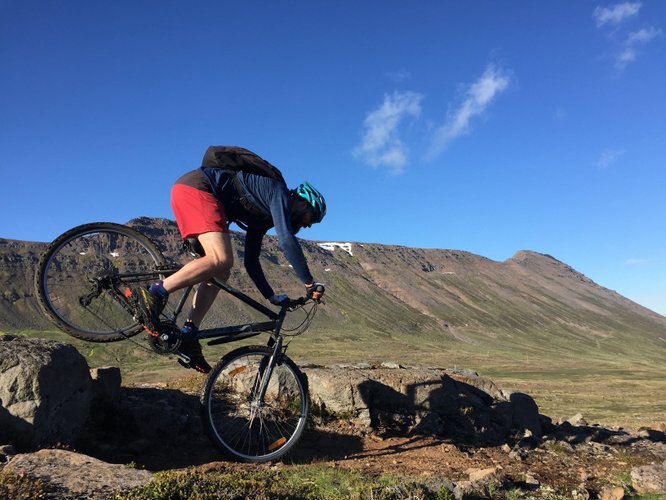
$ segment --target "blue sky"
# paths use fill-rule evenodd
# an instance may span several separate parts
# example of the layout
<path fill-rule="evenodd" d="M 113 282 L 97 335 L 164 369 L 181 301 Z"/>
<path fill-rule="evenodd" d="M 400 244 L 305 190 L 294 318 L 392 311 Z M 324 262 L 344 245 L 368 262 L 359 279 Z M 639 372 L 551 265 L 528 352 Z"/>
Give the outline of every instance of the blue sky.
<path fill-rule="evenodd" d="M 324 223 L 301 234 L 307 239 L 370 242 L 470 251 L 501 262 L 523 248 L 551 254 L 599 283 L 666 315 L 666 1 L 606 2 L 571 0 L 559 2 L 507 1 L 243 1 L 64 1 L 1 0 L 0 5 L 0 161 L 2 183 L 0 237 L 46 242 L 74 225 L 99 220 L 123 222 L 140 215 L 172 218 L 168 193 L 175 178 L 198 165 L 207 145 L 236 144 L 253 150 L 280 167 L 292 186 L 306 178 L 325 192 L 330 210 Z"/>

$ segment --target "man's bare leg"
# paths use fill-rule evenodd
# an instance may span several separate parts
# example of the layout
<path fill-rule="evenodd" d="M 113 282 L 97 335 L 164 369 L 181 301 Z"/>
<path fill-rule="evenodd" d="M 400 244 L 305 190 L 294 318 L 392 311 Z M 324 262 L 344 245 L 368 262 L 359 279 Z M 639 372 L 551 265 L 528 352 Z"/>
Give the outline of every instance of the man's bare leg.
<path fill-rule="evenodd" d="M 188 316 L 188 322 L 191 322 L 198 328 L 207 313 L 214 302 L 220 289 L 217 287 L 208 283 L 201 283 L 198 287 L 193 298 L 191 311 Z M 217 278 L 221 280 L 223 278 Z"/>
<path fill-rule="evenodd" d="M 198 239 L 205 252 L 205 256 L 191 261 L 178 271 L 164 280 L 163 287 L 170 293 L 185 287 L 202 283 L 214 277 L 226 281 L 230 274 L 234 261 L 231 240 L 228 233 L 211 232 L 199 235 Z"/>

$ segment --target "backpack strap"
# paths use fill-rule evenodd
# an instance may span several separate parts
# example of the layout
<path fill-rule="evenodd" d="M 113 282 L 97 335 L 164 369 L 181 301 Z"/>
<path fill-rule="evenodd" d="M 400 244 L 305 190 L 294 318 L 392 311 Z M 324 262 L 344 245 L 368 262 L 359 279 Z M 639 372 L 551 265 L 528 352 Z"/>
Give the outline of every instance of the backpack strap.
<path fill-rule="evenodd" d="M 238 196 L 238 200 L 242 207 L 252 215 L 255 216 L 265 218 L 266 216 L 265 212 L 259 209 L 255 204 L 251 202 L 248 196 L 245 188 L 239 179 L 238 172 L 231 172 L 232 176 L 233 174 L 232 180 L 234 187 Z"/>

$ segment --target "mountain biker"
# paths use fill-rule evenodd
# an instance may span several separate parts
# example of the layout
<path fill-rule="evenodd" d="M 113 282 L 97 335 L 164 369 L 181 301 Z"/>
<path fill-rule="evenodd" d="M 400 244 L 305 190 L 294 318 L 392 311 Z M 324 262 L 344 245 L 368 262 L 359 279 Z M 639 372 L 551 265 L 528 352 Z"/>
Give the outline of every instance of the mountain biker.
<path fill-rule="evenodd" d="M 191 261 L 175 273 L 147 288 L 141 288 L 134 293 L 148 328 L 151 332 L 158 332 L 160 315 L 166 304 L 169 294 L 185 287 L 198 284 L 189 316 L 181 330 L 182 340 L 180 351 L 191 359 L 190 367 L 205 374 L 211 370 L 202 353 L 201 346 L 196 336 L 198 328 L 220 290 L 206 281 L 212 278 L 227 281 L 234 262 L 228 225 L 232 220 L 246 226 L 244 265 L 249 275 L 262 295 L 276 306 L 289 299 L 286 294 L 276 294 L 266 279 L 259 260 L 263 237 L 270 228 L 275 227 L 278 239 L 285 256 L 306 288 L 308 296 L 317 299 L 324 293 L 324 286 L 314 280 L 296 235 L 300 229 L 322 221 L 326 213 L 326 204 L 322 194 L 307 181 L 290 191 L 284 183 L 275 179 L 242 171 L 232 172 L 218 168 L 201 167 L 185 174 L 177 180 L 172 190 L 172 206 L 181 235 L 184 239 L 196 237 L 205 253 L 202 257 Z"/>

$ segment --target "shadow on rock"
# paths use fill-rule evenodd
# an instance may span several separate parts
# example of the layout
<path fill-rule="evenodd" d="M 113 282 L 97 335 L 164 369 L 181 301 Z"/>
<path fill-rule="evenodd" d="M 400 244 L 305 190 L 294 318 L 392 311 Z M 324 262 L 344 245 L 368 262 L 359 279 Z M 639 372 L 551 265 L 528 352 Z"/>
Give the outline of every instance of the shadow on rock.
<path fill-rule="evenodd" d="M 107 462 L 118 463 L 132 463 L 150 470 L 160 470 L 184 467 L 208 462 L 219 459 L 218 454 L 204 432 L 199 414 L 199 400 L 197 396 L 184 393 L 180 391 L 162 388 L 122 388 L 119 402 L 112 405 L 96 405 L 93 409 L 86 431 L 78 444 L 80 451 Z"/>
<path fill-rule="evenodd" d="M 476 387 L 446 375 L 439 379 L 434 379 L 405 385 L 402 393 L 377 380 L 367 380 L 359 384 L 359 392 L 369 410 L 371 427 L 391 432 L 403 434 L 429 435 L 448 440 L 453 443 L 462 445 L 493 446 L 505 442 L 512 426 L 514 413 L 512 404 L 508 401 L 496 400 L 487 393 Z"/>
<path fill-rule="evenodd" d="M 621 428 L 612 429 L 598 425 L 589 425 L 585 422 L 575 421 L 571 422 L 566 420 L 555 423 L 546 418 L 547 422 L 543 426 L 546 439 L 553 439 L 561 442 L 565 442 L 573 446 L 585 443 L 599 443 L 608 445 L 627 446 L 650 443 L 657 445 L 666 445 L 666 433 L 660 430 L 643 428 L 636 431 L 625 430 Z"/>
<path fill-rule="evenodd" d="M 177 390 L 162 388 L 122 388 L 119 401 L 111 405 L 99 403 L 94 407 L 85 432 L 78 444 L 79 451 L 109 463 L 132 463 L 139 467 L 154 471 L 166 470 L 199 465 L 211 462 L 228 460 L 217 449 L 206 434 L 200 415 L 199 395 L 187 394 Z M 307 429 L 293 452 L 288 455 L 287 461 L 307 463 L 319 458 L 336 459 L 359 452 L 362 448 L 361 438 L 317 429 Z"/>

